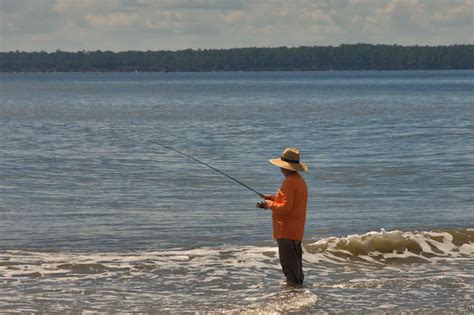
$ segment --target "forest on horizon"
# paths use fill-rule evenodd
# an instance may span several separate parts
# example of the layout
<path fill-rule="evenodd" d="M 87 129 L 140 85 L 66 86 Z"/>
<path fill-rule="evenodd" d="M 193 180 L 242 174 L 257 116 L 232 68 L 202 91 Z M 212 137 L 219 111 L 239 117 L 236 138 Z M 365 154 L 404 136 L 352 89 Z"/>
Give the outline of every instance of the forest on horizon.
<path fill-rule="evenodd" d="M 345 44 L 338 46 L 313 46 L 265 48 L 250 47 L 246 48 L 220 49 L 190 49 L 175 51 L 162 50 L 158 51 L 124 51 L 120 52 L 104 51 L 87 51 L 69 52 L 58 50 L 51 52 L 24 52 L 20 51 L 0 52 L 0 72 L 96 72 L 116 71 L 120 72 L 143 71 L 160 71 L 164 72 L 187 71 L 193 72 L 200 71 L 319 71 L 342 70 L 425 70 L 474 69 L 474 44 L 439 46 L 403 46 L 397 45 Z"/>

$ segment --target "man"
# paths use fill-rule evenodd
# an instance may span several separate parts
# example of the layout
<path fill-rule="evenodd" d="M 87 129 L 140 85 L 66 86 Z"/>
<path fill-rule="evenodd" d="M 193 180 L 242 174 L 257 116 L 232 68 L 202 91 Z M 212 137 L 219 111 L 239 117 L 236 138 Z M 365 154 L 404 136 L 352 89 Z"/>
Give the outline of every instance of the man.
<path fill-rule="evenodd" d="M 305 181 L 298 172 L 305 172 L 309 169 L 305 164 L 300 162 L 300 155 L 298 150 L 294 148 L 286 148 L 280 158 L 272 159 L 269 162 L 279 167 L 285 178 L 278 192 L 274 195 L 259 195 L 265 200 L 256 204 L 258 208 L 271 209 L 272 213 L 273 238 L 277 240 L 278 245 L 280 262 L 288 284 L 292 286 L 302 286 L 304 277 L 302 266 L 302 248 L 301 243 L 303 238 L 306 215 L 307 197 L 307 187 Z"/>

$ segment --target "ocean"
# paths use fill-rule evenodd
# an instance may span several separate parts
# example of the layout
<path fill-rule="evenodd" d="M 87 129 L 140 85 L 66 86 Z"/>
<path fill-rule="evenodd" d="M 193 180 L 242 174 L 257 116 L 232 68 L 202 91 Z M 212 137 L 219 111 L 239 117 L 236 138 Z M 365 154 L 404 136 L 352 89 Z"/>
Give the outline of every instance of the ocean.
<path fill-rule="evenodd" d="M 274 72 L 158 73 L 16 73 L 0 75 L 0 313 L 29 313 L 102 312 L 250 314 L 267 313 L 437 313 L 464 314 L 473 312 L 474 277 L 474 71 Z M 255 193 L 197 162 L 150 142 L 160 142 L 206 162 L 262 193 L 275 193 L 284 177 L 268 160 L 279 156 L 286 147 L 297 147 L 310 170 L 303 174 L 309 189 L 303 260 L 305 276 L 304 288 L 287 288 L 279 263 L 276 244 L 271 235 L 271 213 L 254 207 L 259 198 Z"/>

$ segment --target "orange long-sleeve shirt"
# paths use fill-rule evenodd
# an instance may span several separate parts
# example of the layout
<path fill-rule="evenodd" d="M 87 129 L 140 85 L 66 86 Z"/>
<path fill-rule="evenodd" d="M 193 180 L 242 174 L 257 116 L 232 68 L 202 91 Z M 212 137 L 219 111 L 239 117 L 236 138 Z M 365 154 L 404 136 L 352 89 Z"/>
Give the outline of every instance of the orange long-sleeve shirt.
<path fill-rule="evenodd" d="M 265 201 L 267 208 L 272 209 L 273 238 L 285 238 L 293 240 L 303 240 L 305 220 L 306 220 L 307 196 L 307 186 L 304 180 L 300 174 L 296 172 L 286 177 L 277 193 L 269 200 Z"/>

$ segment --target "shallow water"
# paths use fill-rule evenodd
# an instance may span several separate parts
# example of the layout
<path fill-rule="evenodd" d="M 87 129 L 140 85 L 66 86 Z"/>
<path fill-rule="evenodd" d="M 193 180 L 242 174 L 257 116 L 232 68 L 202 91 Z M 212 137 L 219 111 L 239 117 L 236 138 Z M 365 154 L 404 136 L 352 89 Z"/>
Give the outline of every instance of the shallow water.
<path fill-rule="evenodd" d="M 124 253 L 40 252 L 9 250 L 0 254 L 1 288 L 1 310 L 35 311 L 62 310 L 89 311 L 100 310 L 154 311 L 169 312 L 217 311 L 226 313 L 241 312 L 264 312 L 313 311 L 335 312 L 388 310 L 395 311 L 407 310 L 468 312 L 472 309 L 473 281 L 472 266 L 474 251 L 474 229 L 431 232 L 374 232 L 342 238 L 330 238 L 304 244 L 305 287 L 298 289 L 287 288 L 280 276 L 277 249 L 272 246 L 245 246 L 205 247 L 191 250 L 181 249 L 158 251 L 137 251 Z"/>
<path fill-rule="evenodd" d="M 0 312 L 84 310 L 109 311 L 138 311 L 305 312 L 391 311 L 472 312 L 473 278 L 472 224 L 474 217 L 474 146 L 474 71 L 397 71 L 391 72 L 211 73 L 0 74 L 0 175 Z M 160 141 L 192 155 L 228 173 L 263 193 L 275 192 L 283 177 L 266 160 L 278 156 L 286 146 L 297 146 L 311 171 L 305 174 L 310 193 L 305 238 L 305 288 L 286 289 L 280 271 L 268 213 L 255 209 L 256 195 L 241 186 L 191 160 L 144 141 Z"/>

